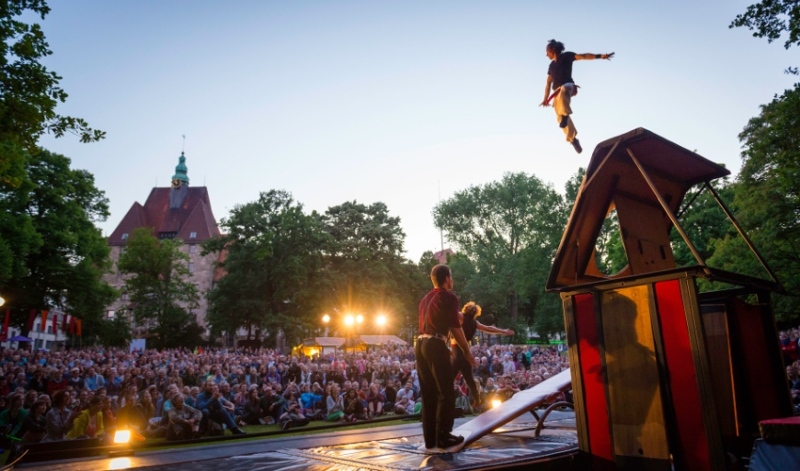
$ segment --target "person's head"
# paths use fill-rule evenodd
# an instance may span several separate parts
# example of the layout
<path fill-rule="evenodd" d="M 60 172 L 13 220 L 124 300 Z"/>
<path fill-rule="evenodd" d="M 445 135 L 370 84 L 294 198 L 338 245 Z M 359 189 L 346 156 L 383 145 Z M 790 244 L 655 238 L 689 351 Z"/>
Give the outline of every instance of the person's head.
<path fill-rule="evenodd" d="M 474 302 L 470 301 L 463 306 L 462 310 L 462 314 L 469 317 L 476 318 L 480 316 L 482 312 L 481 307 Z"/>
<path fill-rule="evenodd" d="M 11 398 L 9 402 L 9 408 L 13 410 L 14 409 L 18 409 L 22 407 L 23 401 L 23 395 L 21 394 L 14 394 Z"/>
<path fill-rule="evenodd" d="M 548 58 L 554 59 L 564 51 L 564 44 L 551 38 L 546 47 L 546 53 Z"/>
<path fill-rule="evenodd" d="M 184 403 L 185 396 L 181 393 L 177 393 L 172 397 L 171 401 L 173 406 L 177 409 L 181 409 Z"/>
<path fill-rule="evenodd" d="M 53 395 L 52 400 L 54 408 L 61 408 L 65 407 L 68 402 L 69 398 L 68 394 L 67 394 L 66 390 L 57 390 Z"/>
<path fill-rule="evenodd" d="M 91 398 L 89 402 L 89 413 L 92 414 L 96 414 L 102 410 L 102 398 L 98 396 L 96 396 Z"/>
<path fill-rule="evenodd" d="M 440 264 L 433 267 L 431 271 L 430 277 L 433 285 L 436 288 L 452 289 L 453 286 L 451 270 L 448 266 L 443 264 Z"/>
<path fill-rule="evenodd" d="M 44 414 L 47 409 L 47 405 L 46 401 L 39 399 L 41 400 L 36 400 L 32 405 L 30 411 L 34 414 L 38 416 Z"/>

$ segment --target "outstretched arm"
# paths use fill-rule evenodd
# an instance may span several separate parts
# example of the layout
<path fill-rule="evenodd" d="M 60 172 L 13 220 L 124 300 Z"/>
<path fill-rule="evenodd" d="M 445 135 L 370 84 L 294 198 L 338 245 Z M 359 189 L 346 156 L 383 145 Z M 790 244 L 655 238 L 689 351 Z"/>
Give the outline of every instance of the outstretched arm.
<path fill-rule="evenodd" d="M 502 329 L 492 326 L 486 326 L 479 322 L 475 322 L 477 323 L 477 329 L 484 332 L 492 334 L 496 334 L 509 336 L 514 335 L 514 331 L 511 329 Z"/>
<path fill-rule="evenodd" d="M 575 54 L 575 60 L 587 60 L 602 59 L 609 60 L 613 57 L 615 53 L 613 51 L 612 53 L 600 54 L 582 53 L 584 54 Z"/>

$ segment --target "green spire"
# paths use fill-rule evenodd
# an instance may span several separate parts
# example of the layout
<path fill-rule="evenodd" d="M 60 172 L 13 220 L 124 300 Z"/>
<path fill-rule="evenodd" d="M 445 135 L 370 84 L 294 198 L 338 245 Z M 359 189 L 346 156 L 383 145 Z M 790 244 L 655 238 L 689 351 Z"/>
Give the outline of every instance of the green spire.
<path fill-rule="evenodd" d="M 187 174 L 188 170 L 187 166 L 185 164 L 186 159 L 183 152 L 179 158 L 179 164 L 175 168 L 175 175 L 173 175 L 172 180 L 174 183 L 177 179 L 185 183 L 184 184 L 189 185 L 189 178 Z"/>

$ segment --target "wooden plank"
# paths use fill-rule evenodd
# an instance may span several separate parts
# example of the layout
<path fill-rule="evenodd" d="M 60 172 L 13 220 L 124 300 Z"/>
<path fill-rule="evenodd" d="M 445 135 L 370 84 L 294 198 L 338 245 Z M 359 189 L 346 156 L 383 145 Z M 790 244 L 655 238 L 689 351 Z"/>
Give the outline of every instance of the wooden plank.
<path fill-rule="evenodd" d="M 647 284 L 602 293 L 602 324 L 607 375 L 610 416 L 615 455 L 669 460 L 669 453 L 659 376 L 652 331 L 649 292 Z"/>

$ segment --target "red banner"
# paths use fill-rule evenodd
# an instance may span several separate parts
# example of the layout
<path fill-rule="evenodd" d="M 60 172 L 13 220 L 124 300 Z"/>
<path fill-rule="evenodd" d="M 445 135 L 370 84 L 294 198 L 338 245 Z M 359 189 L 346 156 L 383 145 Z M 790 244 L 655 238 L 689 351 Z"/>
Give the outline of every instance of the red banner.
<path fill-rule="evenodd" d="M 82 336 L 82 320 L 77 318 L 76 323 L 77 336 Z"/>
<path fill-rule="evenodd" d="M 7 309 L 5 316 L 3 327 L 1 332 L 0 333 L 0 337 L 5 340 L 8 336 L 8 330 L 10 319 L 10 309 Z"/>
<path fill-rule="evenodd" d="M 46 329 L 49 311 L 45 310 L 43 310 L 41 314 L 42 319 L 41 324 L 41 331 L 45 333 L 47 332 L 47 329 Z"/>
<path fill-rule="evenodd" d="M 76 323 L 76 319 L 73 315 L 70 319 L 69 333 L 71 334 L 75 334 Z"/>
<path fill-rule="evenodd" d="M 29 314 L 29 318 L 27 323 L 26 325 L 26 329 L 29 333 L 33 328 L 33 326 L 37 312 L 36 309 L 31 309 Z"/>

